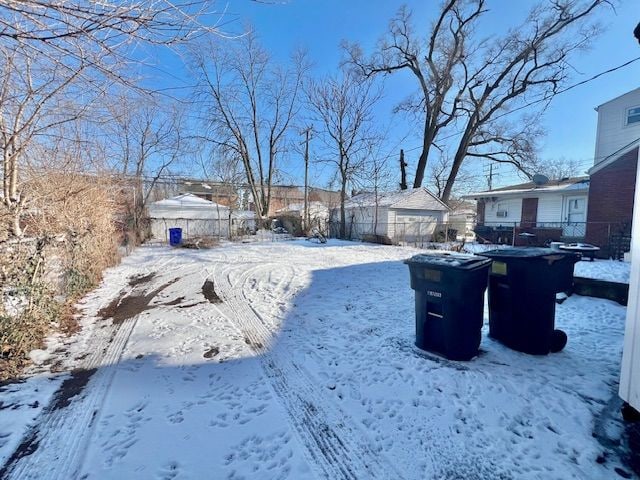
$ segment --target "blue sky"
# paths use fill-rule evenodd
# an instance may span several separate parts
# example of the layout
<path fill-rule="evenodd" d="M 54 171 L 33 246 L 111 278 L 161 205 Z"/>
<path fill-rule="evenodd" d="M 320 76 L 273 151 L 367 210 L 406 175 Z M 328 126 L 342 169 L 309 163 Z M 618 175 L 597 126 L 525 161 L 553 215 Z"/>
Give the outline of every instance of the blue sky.
<path fill-rule="evenodd" d="M 229 31 L 241 31 L 244 22 L 251 23 L 263 44 L 276 58 L 285 61 L 294 47 L 306 48 L 314 65 L 314 72 L 321 75 L 335 71 L 342 55 L 339 45 L 342 39 L 360 42 L 366 52 L 370 51 L 380 36 L 385 32 L 389 20 L 403 2 L 414 10 L 415 25 L 424 25 L 427 30 L 440 2 L 433 0 L 410 0 L 406 2 L 383 0 L 291 0 L 260 3 L 248 0 L 230 0 L 226 3 L 218 2 L 218 8 L 226 10 L 228 19 L 238 18 L 236 22 L 226 26 Z M 558 96 L 545 115 L 544 124 L 547 134 L 541 145 L 541 158 L 563 158 L 577 160 L 585 170 L 592 166 L 597 116 L 594 107 L 625 92 L 640 86 L 640 61 L 630 66 Z M 579 54 L 573 63 L 576 70 L 573 83 L 634 58 L 640 56 L 640 46 L 632 37 L 633 28 L 640 20 L 640 3 L 636 0 L 622 0 L 614 12 L 599 16 L 599 20 L 606 31 L 594 41 L 590 51 Z M 407 74 L 400 74 L 385 81 L 385 96 L 376 113 L 380 125 L 391 126 L 387 152 L 393 152 L 402 147 L 408 150 L 420 144 L 419 136 L 411 134 L 414 128 L 402 117 L 393 117 L 391 112 L 394 105 L 415 87 L 413 79 Z M 535 1 L 488 0 L 490 11 L 483 20 L 481 35 L 489 35 L 501 32 L 510 25 L 519 24 Z M 518 181 L 517 177 L 501 166 L 496 182 L 500 184 Z M 299 173 L 293 165 L 289 165 L 294 181 L 298 181 Z M 419 154 L 419 149 L 407 154 L 410 164 Z M 321 181 L 322 172 L 316 172 L 317 181 Z M 400 139 L 409 136 L 400 145 Z"/>

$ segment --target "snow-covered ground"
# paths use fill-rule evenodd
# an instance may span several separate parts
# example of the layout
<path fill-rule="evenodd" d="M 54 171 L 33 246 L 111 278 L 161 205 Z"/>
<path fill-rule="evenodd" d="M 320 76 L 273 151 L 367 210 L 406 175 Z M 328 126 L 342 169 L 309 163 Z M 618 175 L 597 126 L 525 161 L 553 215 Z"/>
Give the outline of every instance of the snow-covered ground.
<path fill-rule="evenodd" d="M 630 263 L 620 261 L 595 259 L 593 262 L 584 260 L 577 263 L 574 268 L 574 275 L 582 277 L 598 279 L 614 282 L 623 283 L 629 283 L 630 271 Z"/>
<path fill-rule="evenodd" d="M 102 286 L 83 301 L 83 332 L 67 342 L 68 358 L 63 365 L 76 371 L 53 378 L 40 374 L 27 383 L 5 387 L 15 398 L 20 417 L 9 408 L 0 409 L 0 460 L 5 461 L 20 442 L 20 422 L 35 424 L 5 472 L 8 478 L 66 478 L 101 479 L 145 478 L 296 479 L 316 478 L 446 479 L 608 479 L 618 477 L 620 425 L 615 421 L 625 308 L 610 301 L 574 296 L 557 306 L 556 325 L 567 332 L 570 342 L 561 353 L 540 357 L 517 353 L 488 338 L 485 324 L 480 356 L 469 362 L 452 362 L 414 349 L 414 299 L 405 260 L 418 250 L 335 241 L 323 245 L 302 241 L 227 245 L 207 251 L 142 247 L 106 275 Z M 37 395 L 23 386 L 43 385 L 56 408 L 27 407 Z M 622 275 L 602 261 L 598 275 Z M 52 393 L 65 380 L 65 395 Z M 580 270 L 591 262 L 579 262 L 575 274 L 586 275 Z"/>

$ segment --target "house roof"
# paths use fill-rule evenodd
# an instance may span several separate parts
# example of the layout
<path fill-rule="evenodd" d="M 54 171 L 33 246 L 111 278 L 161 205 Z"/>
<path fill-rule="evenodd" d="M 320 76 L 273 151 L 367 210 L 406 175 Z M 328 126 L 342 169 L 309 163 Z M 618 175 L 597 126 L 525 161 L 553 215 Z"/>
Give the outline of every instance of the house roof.
<path fill-rule="evenodd" d="M 596 111 L 601 107 L 617 100 L 625 96 L 633 93 L 638 92 L 640 93 L 640 87 L 637 88 L 629 91 L 619 95 L 599 105 L 595 108 Z"/>
<path fill-rule="evenodd" d="M 567 191 L 573 191 L 588 190 L 589 186 L 589 176 L 581 176 L 579 177 L 565 178 L 558 180 L 551 180 L 542 185 L 538 185 L 533 182 L 528 182 L 465 195 L 464 198 L 470 199 L 473 198 L 481 198 L 519 194 L 534 193 L 538 194 L 555 193 L 561 193 Z"/>
<path fill-rule="evenodd" d="M 419 188 L 417 189 L 410 189 L 397 192 L 387 192 L 375 194 L 370 192 L 357 194 L 345 203 L 345 208 L 372 207 L 376 206 L 385 208 L 399 208 L 423 210 L 450 211 L 449 207 L 425 188 Z"/>
<path fill-rule="evenodd" d="M 629 144 L 610 155 L 606 157 L 601 161 L 596 164 L 588 170 L 589 175 L 592 175 L 602 169 L 610 165 L 628 153 L 632 150 L 637 148 L 640 144 L 640 137 Z"/>
<path fill-rule="evenodd" d="M 186 193 L 188 194 L 183 194 L 170 198 L 151 203 L 151 205 L 155 207 L 170 207 L 205 208 L 209 209 L 214 208 L 228 209 L 228 207 L 203 199 L 194 194 Z"/>

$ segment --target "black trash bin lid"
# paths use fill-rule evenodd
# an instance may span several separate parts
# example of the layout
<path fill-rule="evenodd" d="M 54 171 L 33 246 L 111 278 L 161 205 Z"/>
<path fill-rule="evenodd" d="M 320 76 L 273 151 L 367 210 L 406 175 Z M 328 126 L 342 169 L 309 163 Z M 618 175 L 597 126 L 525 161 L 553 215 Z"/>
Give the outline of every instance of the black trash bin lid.
<path fill-rule="evenodd" d="M 548 248 L 528 247 L 530 248 L 513 248 L 495 249 L 480 253 L 477 255 L 488 257 L 492 259 L 503 259 L 505 260 L 517 258 L 528 259 L 532 259 L 550 256 L 556 257 L 556 259 L 572 257 L 577 257 L 574 253 L 566 251 L 561 251 Z"/>
<path fill-rule="evenodd" d="M 489 262 L 489 260 L 479 256 L 467 254 L 444 252 L 434 252 L 432 253 L 424 253 L 416 255 L 405 261 L 406 264 L 413 265 L 423 265 L 431 267 L 442 267 L 464 269 L 471 269 L 476 267 L 480 264 L 483 264 Z"/>
<path fill-rule="evenodd" d="M 495 249 L 480 253 L 477 255 L 493 258 L 528 258 L 541 257 L 549 255 L 555 255 L 559 254 L 563 255 L 565 253 L 549 248 L 542 248 L 532 247 L 530 248 L 513 248 Z"/>

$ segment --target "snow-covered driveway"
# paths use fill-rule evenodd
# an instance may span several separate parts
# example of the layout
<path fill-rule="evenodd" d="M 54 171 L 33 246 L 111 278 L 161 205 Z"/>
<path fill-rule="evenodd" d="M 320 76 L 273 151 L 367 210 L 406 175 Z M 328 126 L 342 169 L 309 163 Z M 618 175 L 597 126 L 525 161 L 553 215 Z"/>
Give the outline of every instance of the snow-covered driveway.
<path fill-rule="evenodd" d="M 413 292 L 409 289 L 408 268 L 400 261 L 416 253 L 409 249 L 333 241 L 326 245 L 297 242 L 228 245 L 208 251 L 142 247 L 106 275 L 104 285 L 84 301 L 85 330 L 71 350 L 91 352 L 88 357 L 77 356 L 71 391 L 55 409 L 45 409 L 30 442 L 10 461 L 6 471 L 8 478 L 159 479 L 298 479 L 315 478 L 338 479 L 512 479 L 605 479 L 616 478 L 618 425 L 609 419 L 615 407 L 625 308 L 611 302 L 575 296 L 558 306 L 556 324 L 570 335 L 565 351 L 542 358 L 513 352 L 483 335 L 482 354 L 471 362 L 450 362 L 414 349 Z"/>

